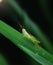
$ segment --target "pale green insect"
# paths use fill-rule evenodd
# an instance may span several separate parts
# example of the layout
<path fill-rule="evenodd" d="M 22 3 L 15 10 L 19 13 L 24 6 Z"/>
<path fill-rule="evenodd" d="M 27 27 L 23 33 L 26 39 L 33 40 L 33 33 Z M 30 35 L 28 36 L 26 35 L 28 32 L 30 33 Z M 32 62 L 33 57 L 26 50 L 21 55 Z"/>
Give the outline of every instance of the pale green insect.
<path fill-rule="evenodd" d="M 41 42 L 38 40 L 33 36 L 29 34 L 26 30 L 26 29 L 23 28 L 22 31 L 23 35 L 25 36 L 33 42 L 36 43 L 34 42 L 39 43 Z"/>
<path fill-rule="evenodd" d="M 26 31 L 26 29 L 24 29 L 22 25 L 19 23 L 19 25 L 22 29 L 22 34 L 29 39 L 34 43 L 37 42 L 35 43 L 40 43 L 40 41 L 38 40 L 33 36 Z"/>

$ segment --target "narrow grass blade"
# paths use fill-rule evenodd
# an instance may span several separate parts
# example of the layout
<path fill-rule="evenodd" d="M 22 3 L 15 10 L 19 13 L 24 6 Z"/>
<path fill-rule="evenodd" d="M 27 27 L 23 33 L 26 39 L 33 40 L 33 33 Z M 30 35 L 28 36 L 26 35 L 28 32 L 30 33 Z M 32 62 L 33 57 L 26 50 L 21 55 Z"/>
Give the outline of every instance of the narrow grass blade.
<path fill-rule="evenodd" d="M 40 45 L 35 44 L 31 41 L 25 37 L 20 33 L 8 25 L 2 21 L 0 19 L 0 33 L 10 40 L 18 47 L 30 56 L 36 61 L 43 65 L 53 65 L 53 55 L 52 55 L 39 46 Z"/>

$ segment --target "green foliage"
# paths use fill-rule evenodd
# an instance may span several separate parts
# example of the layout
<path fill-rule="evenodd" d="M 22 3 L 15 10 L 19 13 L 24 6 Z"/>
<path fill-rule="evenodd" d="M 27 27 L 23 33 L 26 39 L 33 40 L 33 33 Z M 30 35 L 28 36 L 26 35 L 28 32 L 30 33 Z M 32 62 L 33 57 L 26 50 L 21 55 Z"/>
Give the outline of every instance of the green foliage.
<path fill-rule="evenodd" d="M 45 32 L 42 32 L 39 26 L 35 23 L 33 23 L 33 22 L 28 16 L 24 10 L 22 10 L 18 3 L 17 3 L 13 0 L 8 0 L 8 3 L 15 12 L 19 15 L 22 20 L 22 23 L 23 25 L 26 29 L 27 30 L 32 33 L 33 33 L 35 38 L 36 35 L 39 41 L 40 40 L 41 43 L 40 44 L 42 43 L 45 48 L 45 49 L 40 46 L 42 45 L 37 44 L 37 42 L 34 43 L 33 41 L 34 39 L 33 37 L 33 40 L 28 39 L 28 38 L 21 33 L 10 26 L 1 20 L 0 21 L 0 34 L 1 34 L 7 38 L 12 42 L 14 42 L 12 43 L 18 47 L 32 58 L 32 65 L 40 65 L 38 64 L 39 63 L 42 65 L 53 65 L 53 54 L 52 56 L 53 52 L 53 49 L 51 43 L 51 42 L 48 38 L 44 33 Z M 43 5 L 48 1 L 44 0 L 39 0 L 39 3 L 38 3 L 41 7 L 42 10 L 44 14 L 44 17 L 45 15 L 49 22 L 51 21 L 51 26 L 52 24 L 52 22 L 53 20 L 51 16 L 50 11 L 46 3 L 46 5 Z M 0 54 L 0 61 L 5 63 L 3 64 L 6 65 L 5 61 L 4 61 L 2 56 Z M 39 62 L 37 64 L 36 63 L 36 62 Z M 1 62 L 0 64 L 2 65 Z M 48 50 L 45 50 L 46 49 Z"/>

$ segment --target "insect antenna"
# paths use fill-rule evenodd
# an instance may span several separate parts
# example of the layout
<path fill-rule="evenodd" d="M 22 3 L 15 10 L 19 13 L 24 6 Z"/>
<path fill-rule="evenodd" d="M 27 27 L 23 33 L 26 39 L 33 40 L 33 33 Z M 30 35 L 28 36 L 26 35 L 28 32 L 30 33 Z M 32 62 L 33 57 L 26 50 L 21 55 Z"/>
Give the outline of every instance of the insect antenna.
<path fill-rule="evenodd" d="M 18 22 L 20 28 L 22 29 L 24 27 Z"/>

